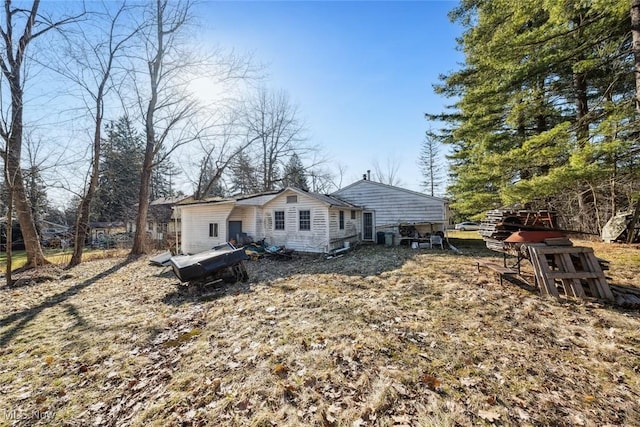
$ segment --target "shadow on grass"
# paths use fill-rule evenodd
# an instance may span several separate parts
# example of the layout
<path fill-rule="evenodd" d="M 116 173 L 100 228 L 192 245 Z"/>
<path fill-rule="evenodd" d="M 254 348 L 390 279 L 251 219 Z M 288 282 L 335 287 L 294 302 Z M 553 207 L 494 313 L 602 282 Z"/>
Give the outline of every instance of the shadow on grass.
<path fill-rule="evenodd" d="M 487 248 L 484 240 L 480 239 L 452 238 L 448 238 L 448 242 L 461 252 L 461 255 L 465 256 L 482 257 L 490 257 L 501 256 L 502 254 L 498 252 L 493 251 Z"/>
<path fill-rule="evenodd" d="M 46 275 L 40 275 L 38 276 L 22 278 L 15 280 L 10 284 L 4 284 L 0 286 L 0 290 L 13 290 L 32 287 L 32 286 L 36 286 L 42 283 L 54 281 L 60 279 L 57 277 Z"/>
<path fill-rule="evenodd" d="M 527 281 L 520 277 L 516 276 L 505 276 L 504 279 L 505 282 L 509 282 L 525 290 L 539 295 L 540 293 L 537 287 L 536 287 L 532 285 Z"/>
<path fill-rule="evenodd" d="M 125 260 L 103 272 L 100 273 L 93 277 L 71 287 L 65 291 L 48 298 L 42 303 L 34 307 L 22 310 L 7 316 L 0 320 L 0 327 L 12 326 L 0 335 L 0 346 L 4 346 L 32 320 L 45 309 L 50 308 L 62 303 L 86 288 L 104 278 L 114 273 L 131 262 L 130 260 L 126 259 Z M 71 315 L 76 317 L 78 324 L 82 324 L 84 320 L 80 319 L 75 309 L 67 304 L 66 311 Z"/>
<path fill-rule="evenodd" d="M 252 292 L 250 284 L 245 282 L 228 283 L 222 282 L 209 285 L 201 285 L 201 286 L 177 284 L 177 290 L 168 294 L 163 298 L 163 302 L 168 305 L 178 306 L 185 304 L 192 304 L 218 300 L 225 297 L 238 295 Z"/>

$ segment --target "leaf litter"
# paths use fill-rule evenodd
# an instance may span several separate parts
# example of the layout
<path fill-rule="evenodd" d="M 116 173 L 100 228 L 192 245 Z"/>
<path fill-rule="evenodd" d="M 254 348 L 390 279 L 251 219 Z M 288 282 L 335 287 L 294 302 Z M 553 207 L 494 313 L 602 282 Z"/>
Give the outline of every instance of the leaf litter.
<path fill-rule="evenodd" d="M 214 287 L 198 294 L 181 290 L 174 276 L 141 260 L 128 262 L 121 258 L 88 262 L 67 272 L 47 270 L 52 279 L 32 285 L 0 289 L 0 394 L 4 411 L 15 411 L 14 425 L 190 425 L 390 426 L 455 425 L 640 425 L 640 321 L 637 313 L 590 301 L 550 300 L 508 283 L 501 285 L 475 271 L 474 256 L 495 256 L 476 247 L 462 256 L 434 250 L 414 250 L 407 248 L 360 247 L 343 257 L 328 260 L 314 256 L 300 256 L 292 261 L 263 260 L 247 263 L 251 282 Z M 35 416 L 53 413 L 54 419 Z M 616 265 L 613 272 L 629 270 Z M 613 280 L 628 280 L 622 274 Z"/>

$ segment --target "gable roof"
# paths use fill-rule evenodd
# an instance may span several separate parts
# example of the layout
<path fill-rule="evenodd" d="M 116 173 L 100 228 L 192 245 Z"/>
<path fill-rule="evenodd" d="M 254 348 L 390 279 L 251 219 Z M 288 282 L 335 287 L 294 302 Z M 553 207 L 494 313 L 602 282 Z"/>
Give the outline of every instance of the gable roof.
<path fill-rule="evenodd" d="M 243 196 L 234 196 L 226 198 L 218 197 L 213 197 L 197 200 L 189 197 L 176 204 L 180 207 L 192 205 L 199 205 L 231 203 L 240 206 L 263 206 L 281 194 L 287 191 L 291 191 L 301 195 L 313 198 L 330 207 L 338 207 L 348 209 L 361 209 L 360 207 L 334 196 L 306 191 L 295 187 L 288 187 L 283 189 Z"/>
<path fill-rule="evenodd" d="M 343 200 L 332 195 L 323 194 L 310 192 L 294 187 L 288 187 L 282 190 L 283 193 L 289 190 L 301 195 L 307 196 L 313 198 L 330 207 L 339 207 L 347 209 L 362 209 L 356 205 Z"/>
<path fill-rule="evenodd" d="M 240 196 L 235 199 L 237 205 L 261 206 L 268 202 L 277 196 L 282 190 L 266 192 L 244 196 Z"/>
<path fill-rule="evenodd" d="M 154 200 L 150 202 L 149 206 L 166 205 L 173 205 L 183 201 L 189 198 L 189 196 L 181 195 L 183 196 L 166 197 L 162 197 Z"/>
<path fill-rule="evenodd" d="M 179 207 L 190 205 L 200 205 L 209 204 L 226 203 L 235 202 L 235 200 L 231 198 L 225 198 L 217 196 L 213 197 L 210 197 L 202 199 L 195 199 L 191 196 L 176 204 L 176 206 Z"/>
<path fill-rule="evenodd" d="M 355 182 L 345 187 L 338 190 L 331 195 L 334 196 L 340 196 L 340 194 L 346 190 L 356 187 L 367 185 L 371 185 L 394 190 L 433 200 L 440 201 L 444 203 L 448 203 L 448 200 L 440 197 L 432 196 L 422 193 L 404 188 L 390 185 L 370 180 L 364 180 L 364 179 Z"/>

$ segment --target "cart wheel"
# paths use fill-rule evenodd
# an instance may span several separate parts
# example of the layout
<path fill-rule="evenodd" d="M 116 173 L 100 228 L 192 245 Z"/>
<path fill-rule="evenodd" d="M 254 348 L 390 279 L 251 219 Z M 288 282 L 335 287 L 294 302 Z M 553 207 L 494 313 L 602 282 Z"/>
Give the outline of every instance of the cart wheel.
<path fill-rule="evenodd" d="M 249 280 L 249 276 L 243 261 L 239 265 L 239 269 L 241 276 L 240 280 L 243 282 L 245 282 Z"/>

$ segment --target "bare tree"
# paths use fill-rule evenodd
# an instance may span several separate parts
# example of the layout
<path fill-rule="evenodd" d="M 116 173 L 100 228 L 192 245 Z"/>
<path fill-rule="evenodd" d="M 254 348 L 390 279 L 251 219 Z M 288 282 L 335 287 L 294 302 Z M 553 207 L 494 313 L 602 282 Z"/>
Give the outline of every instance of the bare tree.
<path fill-rule="evenodd" d="M 35 267 L 46 263 L 40 244 L 35 224 L 27 198 L 21 168 L 21 160 L 23 137 L 24 93 L 25 81 L 23 77 L 27 49 L 34 40 L 53 29 L 58 29 L 66 24 L 77 20 L 84 12 L 58 20 L 39 14 L 40 0 L 34 0 L 30 8 L 24 8 L 22 4 L 15 8 L 10 0 L 5 0 L 3 10 L 4 14 L 3 21 L 0 25 L 0 48 L 4 51 L 0 58 L 0 69 L 11 96 L 10 107 L 3 112 L 0 121 L 0 136 L 6 144 L 1 154 L 5 162 L 5 180 L 14 200 L 18 218 L 24 239 L 27 257 L 27 267 Z"/>
<path fill-rule="evenodd" d="M 180 50 L 182 46 L 180 36 L 185 29 L 190 18 L 192 3 L 188 1 L 171 3 L 167 0 L 156 0 L 145 18 L 150 24 L 147 31 L 143 32 L 145 46 L 148 84 L 148 91 L 137 88 L 138 99 L 145 128 L 146 144 L 141 176 L 135 234 L 131 255 L 138 255 L 146 252 L 146 226 L 150 194 L 150 186 L 153 168 L 178 147 L 196 139 L 190 132 L 193 128 L 193 121 L 197 110 L 195 100 L 188 95 L 183 74 L 187 72 L 189 56 Z M 163 158 L 158 158 L 159 153 L 163 153 Z"/>
<path fill-rule="evenodd" d="M 193 142 L 205 140 L 211 127 L 210 113 L 204 110 L 189 91 L 189 84 L 192 76 L 205 75 L 209 78 L 224 81 L 246 78 L 252 71 L 249 60 L 231 55 L 224 57 L 219 51 L 210 56 L 199 57 L 193 46 L 188 46 L 186 32 L 192 19 L 191 13 L 193 4 L 190 0 L 178 1 L 156 0 L 151 6 L 144 18 L 148 25 L 143 33 L 146 57 L 143 61 L 146 68 L 144 90 L 137 80 L 134 82 L 138 105 L 144 125 L 146 142 L 141 177 L 135 235 L 131 255 L 138 255 L 146 252 L 146 224 L 149 205 L 150 185 L 153 169 L 164 161 L 180 147 Z"/>
<path fill-rule="evenodd" d="M 84 106 L 92 119 L 91 144 L 91 161 L 87 179 L 83 193 L 79 200 L 75 225 L 74 248 L 68 267 L 73 267 L 81 262 L 85 242 L 89 229 L 90 208 L 98 185 L 102 138 L 102 132 L 105 110 L 105 100 L 110 91 L 114 89 L 112 79 L 119 57 L 123 55 L 127 45 L 141 28 L 137 25 L 129 29 L 123 22 L 130 22 L 128 13 L 134 8 L 123 1 L 115 8 L 110 4 L 102 4 L 103 10 L 94 12 L 90 28 L 79 27 L 76 37 L 68 39 L 66 54 L 67 60 L 52 68 L 82 90 Z"/>
<path fill-rule="evenodd" d="M 222 123 L 216 127 L 217 131 L 208 138 L 201 140 L 201 149 L 203 156 L 199 165 L 197 181 L 195 186 L 194 199 L 201 199 L 212 193 L 212 189 L 220 186 L 225 173 L 238 157 L 241 157 L 252 144 L 259 139 L 257 135 L 250 135 L 238 126 L 238 118 L 235 111 L 231 111 L 229 114 L 221 118 Z"/>
<path fill-rule="evenodd" d="M 264 88 L 260 88 L 256 96 L 247 103 L 245 110 L 245 117 L 248 139 L 256 141 L 256 158 L 259 158 L 262 186 L 261 190 L 268 191 L 276 189 L 280 181 L 279 170 L 285 160 L 296 152 L 299 156 L 310 149 L 302 145 L 305 140 L 304 133 L 304 127 L 298 119 L 297 108 L 291 104 L 286 93 L 282 91 L 278 93 L 271 92 Z"/>
<path fill-rule="evenodd" d="M 401 181 L 398 175 L 401 166 L 399 162 L 396 158 L 390 156 L 386 158 L 386 161 L 383 166 L 378 160 L 374 160 L 373 165 L 375 180 L 381 183 L 389 185 L 396 186 L 401 185 Z"/>
<path fill-rule="evenodd" d="M 345 165 L 339 162 L 332 161 L 327 157 L 323 156 L 319 151 L 314 151 L 311 162 L 306 168 L 310 183 L 310 188 L 312 192 L 319 193 L 328 194 L 341 188 L 345 173 L 347 169 Z M 333 168 L 329 167 L 330 164 Z"/>

